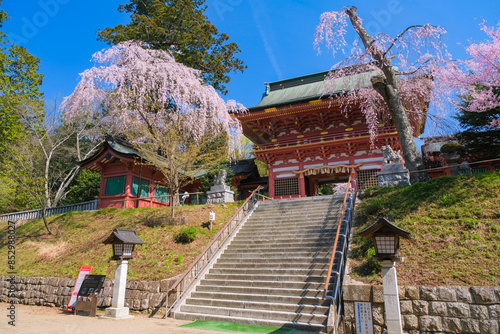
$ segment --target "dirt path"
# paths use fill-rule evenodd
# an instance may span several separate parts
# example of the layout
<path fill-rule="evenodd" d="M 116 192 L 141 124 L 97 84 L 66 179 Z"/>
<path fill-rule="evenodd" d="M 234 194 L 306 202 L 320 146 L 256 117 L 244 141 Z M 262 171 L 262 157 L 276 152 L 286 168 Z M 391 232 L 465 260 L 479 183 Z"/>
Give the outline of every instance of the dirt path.
<path fill-rule="evenodd" d="M 204 334 L 215 333 L 221 334 L 221 332 L 213 331 L 199 330 L 188 328 L 179 328 L 178 325 L 189 323 L 189 321 L 185 321 L 168 318 L 169 319 L 161 319 L 161 315 L 151 319 L 144 315 L 135 315 L 133 319 L 115 320 L 88 317 L 85 312 L 75 316 L 71 314 L 63 312 L 61 308 L 56 308 L 36 306 L 15 305 L 15 326 L 8 325 L 8 321 L 12 321 L 8 317 L 9 313 L 8 308 L 10 304 L 4 303 L 0 303 L 0 334 L 20 333 L 25 334 L 43 334 L 47 333 L 52 334 L 98 334 L 103 333 L 120 334 L 122 333 L 127 334 L 166 333 L 170 334 L 183 333 Z"/>

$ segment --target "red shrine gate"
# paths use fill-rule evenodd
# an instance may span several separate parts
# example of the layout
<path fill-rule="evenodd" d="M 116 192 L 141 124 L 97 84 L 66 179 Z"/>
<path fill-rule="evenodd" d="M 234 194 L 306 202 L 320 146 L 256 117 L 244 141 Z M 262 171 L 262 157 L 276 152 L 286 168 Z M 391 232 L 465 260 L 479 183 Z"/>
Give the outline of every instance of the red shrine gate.
<path fill-rule="evenodd" d="M 260 103 L 250 108 L 248 113 L 235 116 L 241 121 L 244 133 L 254 144 L 254 154 L 256 158 L 266 163 L 269 169 L 269 196 L 274 199 L 302 197 L 316 195 L 319 186 L 328 183 L 346 183 L 349 175 L 357 177 L 359 187 L 364 188 L 377 184 L 377 172 L 383 164 L 383 155 L 379 148 L 384 145 L 389 145 L 396 151 L 401 148 L 393 122 L 388 115 L 379 114 L 379 133 L 373 151 L 370 147 L 370 137 L 365 118 L 358 107 L 354 106 L 348 113 L 342 112 L 337 101 L 326 96 L 322 99 L 324 80 L 328 72 L 320 73 L 267 84 L 265 93 Z M 337 79 L 330 86 L 333 94 L 359 87 L 371 87 L 370 78 L 373 72 L 366 72 Z M 425 117 L 413 121 L 415 137 L 424 131 Z"/>

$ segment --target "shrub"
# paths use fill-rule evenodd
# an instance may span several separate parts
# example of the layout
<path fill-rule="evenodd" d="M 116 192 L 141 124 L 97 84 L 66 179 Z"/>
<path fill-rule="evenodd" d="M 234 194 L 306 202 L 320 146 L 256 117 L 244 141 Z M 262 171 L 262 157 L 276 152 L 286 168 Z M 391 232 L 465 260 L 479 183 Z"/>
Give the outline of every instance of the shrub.
<path fill-rule="evenodd" d="M 176 232 L 174 236 L 174 240 L 178 243 L 189 243 L 193 241 L 198 233 L 199 232 L 197 228 L 193 226 L 187 226 L 189 227 L 184 227 L 180 229 Z"/>

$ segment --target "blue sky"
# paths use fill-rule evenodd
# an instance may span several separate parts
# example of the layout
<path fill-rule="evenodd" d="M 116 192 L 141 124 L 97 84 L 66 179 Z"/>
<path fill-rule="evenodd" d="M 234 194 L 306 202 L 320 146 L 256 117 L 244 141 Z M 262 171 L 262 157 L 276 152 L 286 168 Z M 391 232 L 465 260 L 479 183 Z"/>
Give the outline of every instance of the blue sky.
<path fill-rule="evenodd" d="M 463 58 L 467 56 L 463 48 L 470 43 L 484 40 L 485 36 L 477 25 L 485 19 L 489 25 L 496 25 L 500 18 L 500 0 L 469 1 L 455 0 L 386 0 L 378 1 L 286 0 L 207 0 L 208 9 L 206 13 L 211 22 L 240 46 L 242 52 L 239 56 L 249 68 L 242 74 L 233 74 L 227 98 L 235 99 L 247 106 L 257 105 L 264 90 L 264 83 L 327 70 L 341 58 L 333 59 L 326 49 L 320 57 L 313 48 L 314 32 L 322 12 L 339 10 L 344 6 L 355 5 L 369 33 L 383 31 L 393 36 L 410 25 L 428 23 L 444 27 L 448 32 L 445 40 L 454 58 Z M 3 0 L 2 6 L 12 19 L 4 24 L 3 31 L 14 41 L 41 59 L 41 73 L 45 75 L 42 89 L 47 100 L 69 95 L 77 84 L 78 74 L 93 65 L 90 60 L 93 53 L 108 46 L 97 40 L 96 30 L 128 23 L 128 15 L 120 13 L 115 9 L 126 0 Z M 352 40 L 354 33 L 349 26 L 347 41 Z"/>

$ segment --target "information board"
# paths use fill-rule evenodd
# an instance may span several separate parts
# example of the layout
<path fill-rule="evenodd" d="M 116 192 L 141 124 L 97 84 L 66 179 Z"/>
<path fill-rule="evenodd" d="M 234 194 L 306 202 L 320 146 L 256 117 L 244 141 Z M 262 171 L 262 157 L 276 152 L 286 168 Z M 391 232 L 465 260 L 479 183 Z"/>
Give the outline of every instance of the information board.
<path fill-rule="evenodd" d="M 355 310 L 356 332 L 358 334 L 373 334 L 373 321 L 372 316 L 371 303 L 365 302 L 355 302 L 354 305 Z"/>
<path fill-rule="evenodd" d="M 78 293 L 78 297 L 82 296 L 87 297 L 99 293 L 103 286 L 106 275 L 88 275 L 84 280 L 82 284 Z"/>
<path fill-rule="evenodd" d="M 78 293 L 83 282 L 86 276 L 90 274 L 92 269 L 92 266 L 82 266 L 80 269 L 75 285 L 72 292 L 70 300 L 67 305 L 66 312 L 72 312 L 72 308 L 74 308 L 77 298 Z"/>

